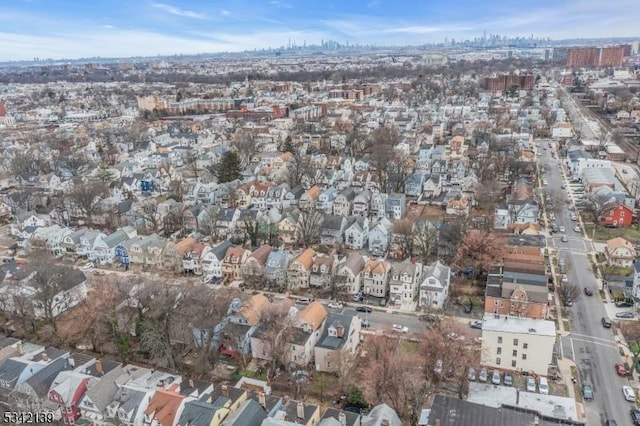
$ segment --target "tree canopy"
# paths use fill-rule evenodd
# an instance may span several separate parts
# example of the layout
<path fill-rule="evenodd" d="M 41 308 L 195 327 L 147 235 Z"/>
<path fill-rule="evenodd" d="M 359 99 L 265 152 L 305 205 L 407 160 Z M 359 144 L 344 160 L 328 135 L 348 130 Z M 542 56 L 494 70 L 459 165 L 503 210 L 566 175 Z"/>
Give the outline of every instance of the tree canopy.
<path fill-rule="evenodd" d="M 235 151 L 227 151 L 222 157 L 217 165 L 215 172 L 217 178 L 219 183 L 223 183 L 230 182 L 240 179 L 241 175 L 241 163 L 240 159 L 238 155 Z"/>

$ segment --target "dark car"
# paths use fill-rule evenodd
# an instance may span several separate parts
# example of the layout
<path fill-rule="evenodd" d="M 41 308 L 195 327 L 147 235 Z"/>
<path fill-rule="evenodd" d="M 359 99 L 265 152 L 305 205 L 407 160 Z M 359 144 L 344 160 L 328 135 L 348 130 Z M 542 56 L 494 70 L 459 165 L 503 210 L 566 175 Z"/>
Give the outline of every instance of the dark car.
<path fill-rule="evenodd" d="M 464 312 L 467 313 L 471 313 L 472 311 L 472 305 L 470 304 L 465 304 L 464 307 Z"/>
<path fill-rule="evenodd" d="M 364 306 L 360 306 L 356 308 L 356 311 L 361 312 L 371 313 L 372 311 L 373 310 L 369 307 Z"/>
<path fill-rule="evenodd" d="M 593 400 L 593 390 L 591 386 L 587 384 L 583 384 L 582 387 L 582 389 L 583 399 L 587 401 Z"/>
<path fill-rule="evenodd" d="M 633 312 L 621 312 L 616 314 L 616 318 L 627 319 L 633 319 L 635 316 Z"/>
<path fill-rule="evenodd" d="M 588 296 L 593 296 L 594 293 L 592 288 L 588 287 L 585 287 L 584 290 L 584 294 Z"/>
<path fill-rule="evenodd" d="M 603 327 L 607 328 L 611 328 L 611 326 L 612 324 L 610 319 L 603 317 L 601 320 Z"/>
<path fill-rule="evenodd" d="M 634 425 L 640 425 L 640 410 L 633 408 L 630 412 L 631 418 Z"/>
<path fill-rule="evenodd" d="M 617 301 L 616 303 L 615 301 L 615 306 L 619 308 L 629 308 L 634 306 L 633 302 L 625 301 Z"/>
<path fill-rule="evenodd" d="M 424 314 L 426 315 L 421 315 L 418 317 L 419 321 L 426 322 L 438 322 L 439 318 L 434 314 Z"/>

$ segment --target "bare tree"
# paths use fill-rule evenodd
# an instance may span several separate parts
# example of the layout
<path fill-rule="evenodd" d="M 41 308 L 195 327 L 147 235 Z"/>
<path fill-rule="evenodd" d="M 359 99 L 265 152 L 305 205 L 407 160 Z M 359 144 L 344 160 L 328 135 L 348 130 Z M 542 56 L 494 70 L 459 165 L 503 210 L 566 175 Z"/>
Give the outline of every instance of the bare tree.
<path fill-rule="evenodd" d="M 154 199 L 148 199 L 137 205 L 136 212 L 138 216 L 143 219 L 145 223 L 145 227 L 149 227 L 152 232 L 156 232 L 160 223 L 161 216 L 159 210 L 157 201 Z"/>
<path fill-rule="evenodd" d="M 565 305 L 571 302 L 576 300 L 581 294 L 581 289 L 577 284 L 573 283 L 563 283 L 560 288 L 558 294 L 561 300 Z"/>
<path fill-rule="evenodd" d="M 290 338 L 294 331 L 293 319 L 290 315 L 290 306 L 286 303 L 281 301 L 277 303 L 273 303 L 267 306 L 263 311 L 260 318 L 259 335 L 264 345 L 264 349 L 267 354 L 270 361 L 270 365 L 268 377 L 271 378 L 277 369 L 287 364 L 289 360 Z"/>
<path fill-rule="evenodd" d="M 94 174 L 95 179 L 102 183 L 107 188 L 115 179 L 115 174 L 106 162 L 101 162 Z"/>
<path fill-rule="evenodd" d="M 241 161 L 242 167 L 247 167 L 250 163 L 252 159 L 257 153 L 257 145 L 255 135 L 252 131 L 244 130 L 240 130 L 234 134 L 232 145 L 236 147 L 239 156 Z"/>
<path fill-rule="evenodd" d="M 412 256 L 414 252 L 414 229 L 415 225 L 414 222 L 408 219 L 403 219 L 398 221 L 394 222 L 393 227 L 393 234 L 394 240 L 400 247 L 404 256 Z"/>
<path fill-rule="evenodd" d="M 295 152 L 289 160 L 286 165 L 285 181 L 290 188 L 293 188 L 304 183 L 305 177 L 309 179 L 311 175 L 315 170 L 311 168 L 309 160 Z"/>
<path fill-rule="evenodd" d="M 460 270 L 464 270 L 472 267 L 475 273 L 481 273 L 487 271 L 489 267 L 501 259 L 504 247 L 504 243 L 488 230 L 472 229 L 467 232 L 458 247 L 453 263 Z"/>
<path fill-rule="evenodd" d="M 298 244 L 305 246 L 310 246 L 319 242 L 321 225 L 324 220 L 323 214 L 314 208 L 312 208 L 307 210 L 299 212 L 298 225 Z"/>
<path fill-rule="evenodd" d="M 438 237 L 439 237 L 437 228 L 430 222 L 426 221 L 420 221 L 415 224 L 413 238 L 413 250 L 412 255 L 419 256 L 423 264 L 427 264 L 434 260 L 437 254 Z"/>
<path fill-rule="evenodd" d="M 100 203 L 102 199 L 107 193 L 107 188 L 99 182 L 90 182 L 86 183 L 75 183 L 66 196 L 83 216 L 90 226 L 93 224 L 93 219 L 100 209 Z"/>
<path fill-rule="evenodd" d="M 86 156 L 79 152 L 65 152 L 60 155 L 59 159 L 56 160 L 57 163 L 56 172 L 59 172 L 63 170 L 67 171 L 70 175 L 74 177 L 79 176 L 83 174 L 88 171 L 91 163 Z"/>
<path fill-rule="evenodd" d="M 195 152 L 190 152 L 184 157 L 185 169 L 185 177 L 195 179 L 197 182 L 201 176 L 203 169 L 198 162 L 198 157 Z"/>

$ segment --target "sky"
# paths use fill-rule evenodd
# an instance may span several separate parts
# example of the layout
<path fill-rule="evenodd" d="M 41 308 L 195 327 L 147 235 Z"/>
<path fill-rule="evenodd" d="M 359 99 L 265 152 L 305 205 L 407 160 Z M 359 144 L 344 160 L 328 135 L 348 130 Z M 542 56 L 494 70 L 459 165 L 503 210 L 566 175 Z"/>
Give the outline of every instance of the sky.
<path fill-rule="evenodd" d="M 344 43 L 382 45 L 417 45 L 454 39 L 460 40 L 481 37 L 484 32 L 510 36 L 550 37 L 554 39 L 610 37 L 631 37 L 640 35 L 638 0 L 363 0 L 41 0 L 0 0 L 0 61 L 68 58 L 149 56 L 240 51 L 285 46 L 290 42 L 298 44 L 319 44 L 323 40 L 332 40 Z"/>

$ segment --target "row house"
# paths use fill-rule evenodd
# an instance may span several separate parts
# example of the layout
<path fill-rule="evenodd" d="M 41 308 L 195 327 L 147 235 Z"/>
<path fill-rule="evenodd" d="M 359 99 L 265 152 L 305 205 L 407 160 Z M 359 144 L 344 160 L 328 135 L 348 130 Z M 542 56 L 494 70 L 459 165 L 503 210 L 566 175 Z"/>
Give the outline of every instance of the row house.
<path fill-rule="evenodd" d="M 335 197 L 333 204 L 333 214 L 337 216 L 350 216 L 352 211 L 352 207 L 356 196 L 356 192 L 351 188 L 347 188 Z M 368 209 L 368 202 L 367 204 L 367 211 Z"/>
<path fill-rule="evenodd" d="M 316 252 L 312 248 L 307 248 L 291 261 L 287 270 L 287 278 L 289 289 L 292 290 L 304 289 L 309 288 L 310 277 L 311 269 Z"/>
<path fill-rule="evenodd" d="M 360 250 L 366 247 L 369 234 L 369 218 L 357 216 L 349 219 L 344 234 L 344 241 L 347 248 L 354 250 Z"/>
<path fill-rule="evenodd" d="M 386 200 L 389 195 L 379 192 L 375 192 L 371 194 L 370 207 L 370 215 L 375 218 L 381 218 L 386 217 Z M 390 203 L 390 207 L 394 206 L 395 202 Z M 399 209 L 401 207 L 398 205 Z"/>
<path fill-rule="evenodd" d="M 389 300 L 395 303 L 401 303 L 412 302 L 418 297 L 418 287 L 420 284 L 423 270 L 421 262 L 413 263 L 409 258 L 402 262 L 392 264 L 389 282 Z"/>
<path fill-rule="evenodd" d="M 314 301 L 299 312 L 294 321 L 295 330 L 290 337 L 291 349 L 289 361 L 299 366 L 306 366 L 312 361 L 314 353 L 314 348 L 321 337 L 326 318 L 328 314 L 325 308 L 320 302 Z"/>
<path fill-rule="evenodd" d="M 323 220 L 321 229 L 320 230 L 320 244 L 332 245 L 341 244 L 344 242 L 344 231 L 347 225 L 347 218 L 342 216 L 326 215 Z"/>
<path fill-rule="evenodd" d="M 144 267 L 160 267 L 162 259 L 162 254 L 167 243 L 167 240 L 155 234 L 154 234 L 133 239 L 129 249 L 129 254 L 130 262 L 135 265 L 141 265 Z"/>
<path fill-rule="evenodd" d="M 270 251 L 264 269 L 264 277 L 268 282 L 281 288 L 285 288 L 287 281 L 287 273 L 289 265 L 292 260 L 293 256 L 290 251 L 286 250 Z"/>
<path fill-rule="evenodd" d="M 251 253 L 242 267 L 242 271 L 245 281 L 252 281 L 257 283 L 264 274 L 267 261 L 273 249 L 270 245 L 264 244 Z"/>
<path fill-rule="evenodd" d="M 422 197 L 428 199 L 439 198 L 443 190 L 443 180 L 440 175 L 429 175 L 425 180 L 423 184 L 423 188 Z"/>
<path fill-rule="evenodd" d="M 390 263 L 381 259 L 370 259 L 366 261 L 362 276 L 363 278 L 363 286 L 364 294 L 367 295 L 379 298 L 387 298 L 390 267 Z"/>
<path fill-rule="evenodd" d="M 351 211 L 353 215 L 365 216 L 369 216 L 371 203 L 372 195 L 370 191 L 365 189 L 355 195 L 351 204 Z"/>
<path fill-rule="evenodd" d="M 310 280 L 309 284 L 311 288 L 321 289 L 326 289 L 330 287 L 334 278 L 336 263 L 336 259 L 334 255 L 317 254 L 313 260 L 310 273 Z"/>
<path fill-rule="evenodd" d="M 182 257 L 182 271 L 186 274 L 202 275 L 202 266 L 201 262 L 204 249 L 206 247 L 204 243 L 199 242 L 195 242 L 189 246 L 189 247 L 185 252 Z"/>
<path fill-rule="evenodd" d="M 206 280 L 221 280 L 223 276 L 223 271 L 222 266 L 228 249 L 232 247 L 232 244 L 229 240 L 225 240 L 215 246 L 207 246 L 203 251 L 201 261 L 203 274 Z"/>
<path fill-rule="evenodd" d="M 294 207 L 299 207 L 299 202 L 302 197 L 306 192 L 304 188 L 300 185 L 292 188 L 285 194 L 283 202 L 283 209 L 288 209 Z"/>
<path fill-rule="evenodd" d="M 241 246 L 232 246 L 226 252 L 222 266 L 222 271 L 225 281 L 230 283 L 234 281 L 241 280 L 243 276 L 242 273 L 242 267 L 245 263 L 251 254 L 251 252 Z"/>
<path fill-rule="evenodd" d="M 265 209 L 273 209 L 277 211 L 282 211 L 284 204 L 284 199 L 286 195 L 289 191 L 289 186 L 285 183 L 279 185 L 274 187 L 270 187 L 267 193 Z"/>
<path fill-rule="evenodd" d="M 362 320 L 352 311 L 348 311 L 343 313 L 329 313 L 326 318 L 324 330 L 314 348 L 314 361 L 316 371 L 329 372 L 338 372 L 345 360 L 356 356 L 360 338 Z"/>
<path fill-rule="evenodd" d="M 424 268 L 422 280 L 419 287 L 419 297 L 418 304 L 421 308 L 442 310 L 449 294 L 451 285 L 451 270 L 448 266 L 444 265 L 437 260 L 435 263 Z"/>
<path fill-rule="evenodd" d="M 382 218 L 377 223 L 369 232 L 368 239 L 368 249 L 371 254 L 375 256 L 383 256 L 387 253 L 392 235 L 393 225 L 391 221 L 386 218 Z"/>
<path fill-rule="evenodd" d="M 344 292 L 351 295 L 357 295 L 362 289 L 362 274 L 365 264 L 365 259 L 357 250 L 349 253 L 346 257 L 337 267 L 335 280 L 339 288 Z"/>
<path fill-rule="evenodd" d="M 299 199 L 298 204 L 298 208 L 301 210 L 307 210 L 311 209 L 315 207 L 319 197 L 322 192 L 321 188 L 318 186 L 312 186 L 309 190 L 305 191 Z"/>
<path fill-rule="evenodd" d="M 325 190 L 321 192 L 315 204 L 317 210 L 325 214 L 330 214 L 333 212 L 333 208 L 336 197 L 338 196 L 338 192 L 336 188 L 330 187 Z"/>
<path fill-rule="evenodd" d="M 96 241 L 93 248 L 95 261 L 104 264 L 113 262 L 116 256 L 116 247 L 123 242 L 137 235 L 137 231 L 132 227 L 124 227 L 105 237 L 98 241 Z"/>
<path fill-rule="evenodd" d="M 281 221 L 277 225 L 278 235 L 283 244 L 289 246 L 296 244 L 300 239 L 300 213 L 295 211 L 290 213 L 283 217 Z"/>

